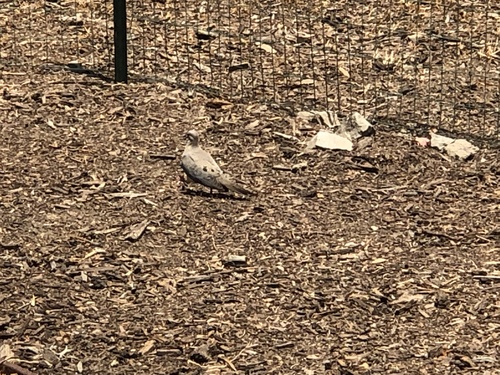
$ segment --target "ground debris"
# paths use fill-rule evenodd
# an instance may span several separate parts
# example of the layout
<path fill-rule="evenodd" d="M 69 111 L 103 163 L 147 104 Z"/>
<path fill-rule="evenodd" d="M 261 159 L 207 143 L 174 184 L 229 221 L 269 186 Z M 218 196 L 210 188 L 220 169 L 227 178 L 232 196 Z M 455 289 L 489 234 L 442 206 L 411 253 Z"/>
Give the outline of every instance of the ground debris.
<path fill-rule="evenodd" d="M 85 75 L 72 75 L 64 70 L 18 76 L 2 74 L 0 80 L 16 104 L 0 98 L 0 176 L 0 338 L 9 345 L 21 367 L 41 375 L 85 373 L 261 373 L 290 374 L 305 370 L 311 373 L 418 373 L 496 372 L 499 349 L 496 330 L 499 294 L 498 255 L 498 151 L 481 146 L 481 158 L 451 167 L 440 152 L 423 149 L 409 136 L 401 137 L 392 128 L 376 123 L 376 136 L 356 139 L 352 152 L 303 151 L 303 142 L 324 126 L 318 115 L 307 121 L 274 106 L 257 103 L 207 104 L 214 96 L 157 83 L 111 85 Z M 238 178 L 245 177 L 260 194 L 252 200 L 237 200 L 211 194 L 182 194 L 178 188 L 179 166 L 175 159 L 155 160 L 151 155 L 177 154 L 183 148 L 185 130 L 195 127 L 204 132 L 209 150 Z M 208 354 L 192 357 L 194 348 L 209 345 Z M 343 21 L 330 17 L 329 21 L 344 27 Z"/>
<path fill-rule="evenodd" d="M 445 150 L 449 156 L 457 158 L 461 160 L 467 160 L 471 158 L 479 149 L 479 148 L 473 145 L 468 141 L 464 139 L 458 139 L 453 142 L 449 144 L 445 147 Z"/>
<path fill-rule="evenodd" d="M 211 361 L 211 357 L 209 353 L 209 346 L 208 344 L 204 344 L 194 349 L 190 356 L 190 359 L 199 364 L 203 364 Z"/>
<path fill-rule="evenodd" d="M 468 141 L 464 139 L 456 139 L 439 135 L 435 133 L 431 133 L 430 142 L 431 146 L 445 151 L 449 156 L 457 158 L 461 160 L 466 160 L 470 159 L 473 155 L 479 151 L 479 148 L 473 145 Z"/>
<path fill-rule="evenodd" d="M 146 219 L 142 221 L 142 222 L 134 224 L 125 229 L 125 234 L 124 232 L 123 239 L 126 240 L 130 240 L 135 241 L 139 239 L 143 234 L 146 229 L 151 222 L 151 221 Z"/>
<path fill-rule="evenodd" d="M 320 130 L 307 144 L 307 149 L 319 148 L 323 149 L 336 150 L 344 150 L 351 151 L 353 148 L 353 143 L 349 139 L 345 138 L 340 135 L 332 133 L 326 130 Z"/>
<path fill-rule="evenodd" d="M 246 256 L 242 255 L 228 255 L 223 261 L 224 264 L 230 266 L 244 266 L 248 263 L 247 262 Z"/>

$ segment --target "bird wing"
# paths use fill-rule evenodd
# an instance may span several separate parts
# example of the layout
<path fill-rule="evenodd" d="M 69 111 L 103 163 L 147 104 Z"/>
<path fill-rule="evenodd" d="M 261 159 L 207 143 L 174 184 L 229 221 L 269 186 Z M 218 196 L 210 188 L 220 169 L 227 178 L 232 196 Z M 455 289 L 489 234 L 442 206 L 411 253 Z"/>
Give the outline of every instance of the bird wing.
<path fill-rule="evenodd" d="M 223 184 L 219 182 L 219 178 L 223 173 L 218 165 L 208 152 L 199 147 L 187 147 L 184 152 L 181 158 L 181 166 L 185 173 L 193 180 L 208 187 L 225 191 L 228 189 Z"/>
<path fill-rule="evenodd" d="M 245 195 L 254 195 L 255 193 L 251 191 L 239 184 L 235 182 L 229 177 L 225 175 L 222 175 L 217 178 L 218 183 L 222 184 L 226 189 L 231 191 L 234 192 Z"/>

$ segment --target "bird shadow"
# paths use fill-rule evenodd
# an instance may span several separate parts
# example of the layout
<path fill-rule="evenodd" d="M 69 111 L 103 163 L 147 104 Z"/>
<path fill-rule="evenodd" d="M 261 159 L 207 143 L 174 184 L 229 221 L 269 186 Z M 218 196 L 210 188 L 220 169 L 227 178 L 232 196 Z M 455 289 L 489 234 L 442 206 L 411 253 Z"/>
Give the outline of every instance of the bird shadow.
<path fill-rule="evenodd" d="M 219 192 L 211 193 L 205 191 L 199 190 L 187 189 L 183 189 L 181 194 L 192 196 L 196 196 L 208 198 L 228 199 L 230 200 L 241 201 L 248 200 L 248 197 L 242 196 L 236 196 L 231 194 Z"/>

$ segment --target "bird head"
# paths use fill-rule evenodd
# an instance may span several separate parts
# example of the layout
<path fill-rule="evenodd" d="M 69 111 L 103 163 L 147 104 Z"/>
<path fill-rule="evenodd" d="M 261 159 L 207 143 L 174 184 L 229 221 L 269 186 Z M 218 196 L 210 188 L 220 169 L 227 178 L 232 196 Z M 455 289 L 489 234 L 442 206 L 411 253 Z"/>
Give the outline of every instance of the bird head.
<path fill-rule="evenodd" d="M 198 145 L 199 135 L 199 133 L 195 130 L 189 130 L 185 135 L 185 136 L 187 139 L 189 144 L 193 146 L 194 146 Z"/>

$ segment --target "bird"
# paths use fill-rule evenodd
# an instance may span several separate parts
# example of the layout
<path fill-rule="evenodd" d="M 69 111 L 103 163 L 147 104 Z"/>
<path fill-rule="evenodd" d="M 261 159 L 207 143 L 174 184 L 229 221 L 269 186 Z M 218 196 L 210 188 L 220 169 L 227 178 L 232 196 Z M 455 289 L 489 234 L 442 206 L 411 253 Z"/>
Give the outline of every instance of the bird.
<path fill-rule="evenodd" d="M 227 175 L 223 171 L 209 153 L 199 146 L 199 133 L 195 130 L 189 130 L 185 135 L 188 140 L 181 158 L 181 167 L 189 179 L 195 182 L 210 188 L 210 193 L 214 189 L 225 192 L 230 191 L 245 195 L 253 195 L 254 193 L 235 182 Z"/>

